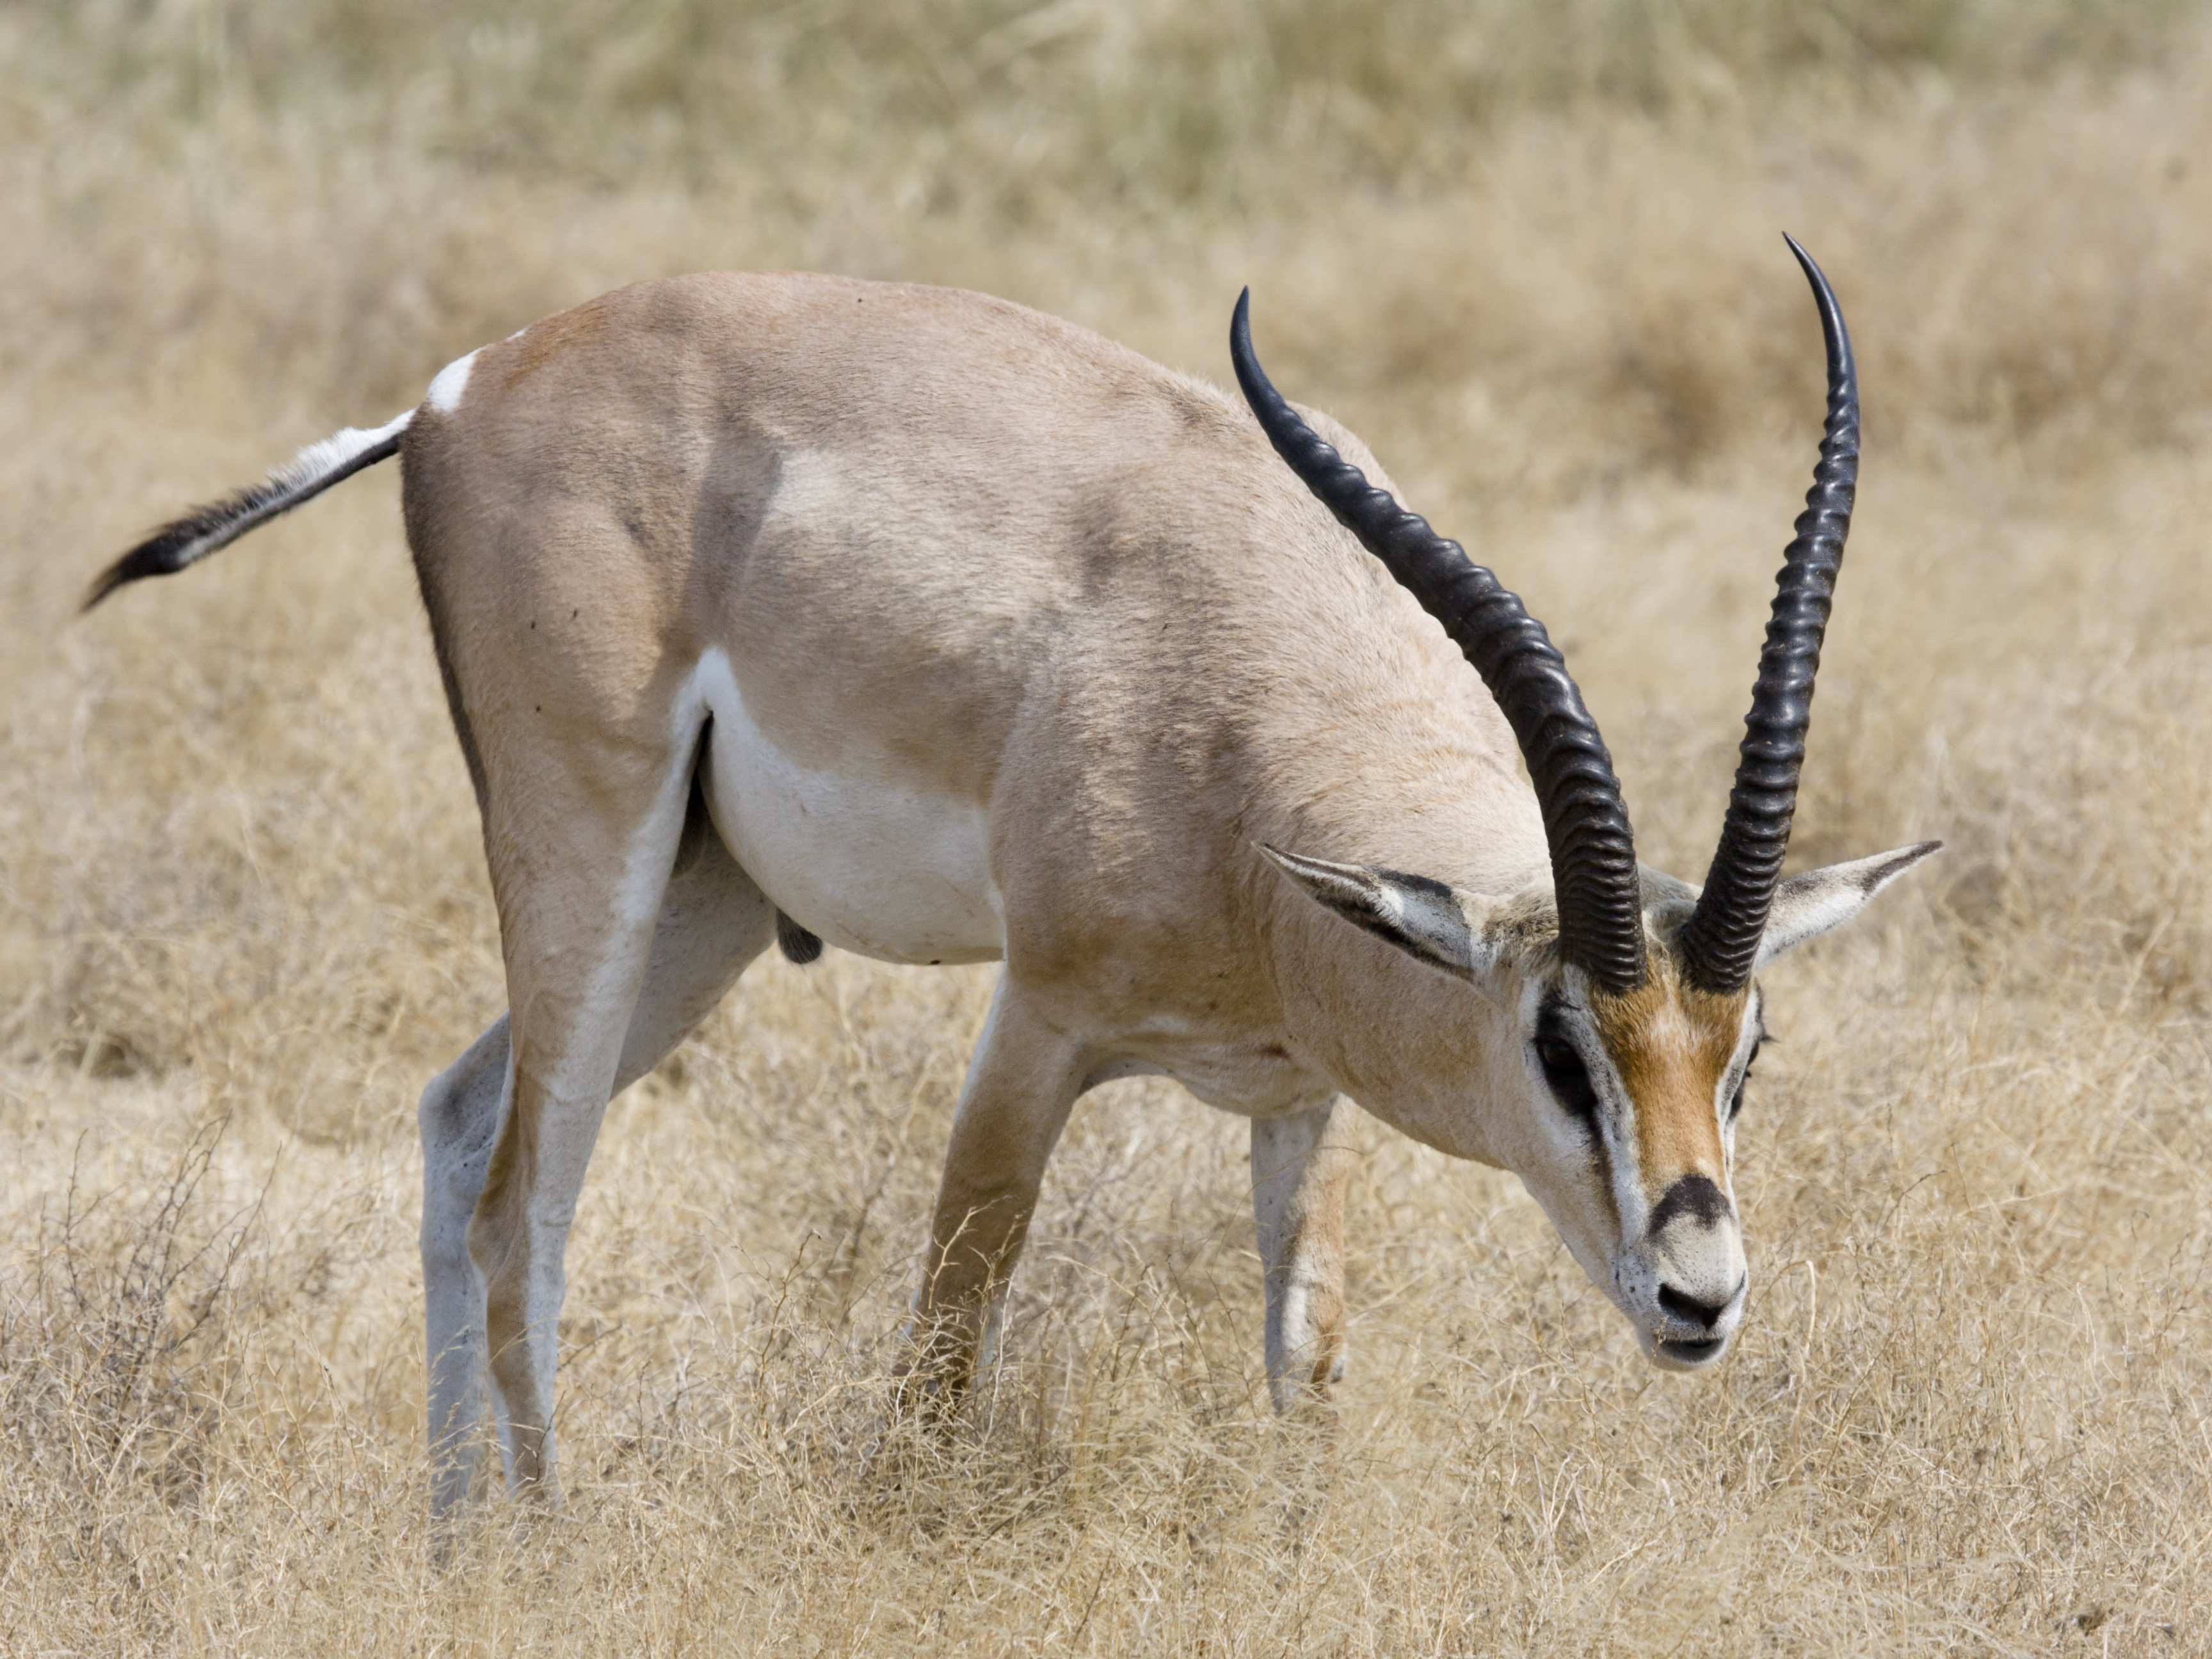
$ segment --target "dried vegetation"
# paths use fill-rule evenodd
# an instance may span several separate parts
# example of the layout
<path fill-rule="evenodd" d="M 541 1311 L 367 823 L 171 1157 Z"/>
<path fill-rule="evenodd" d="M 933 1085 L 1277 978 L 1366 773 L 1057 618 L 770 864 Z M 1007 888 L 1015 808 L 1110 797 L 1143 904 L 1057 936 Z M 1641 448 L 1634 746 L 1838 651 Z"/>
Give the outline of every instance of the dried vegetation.
<path fill-rule="evenodd" d="M 2212 1639 L 2212 1113 L 2205 504 L 2212 500 L 2212 56 L 2195 8 L 2070 0 L 1654 0 L 985 3 L 298 3 L 51 2 L 0 6 L 0 1627 L 11 1650 L 1404 1653 L 2203 1652 Z M 620 281 L 703 266 L 811 266 L 975 284 L 1079 319 L 1173 363 L 1221 377 L 1227 304 L 1245 280 L 1278 377 L 1359 428 L 1426 511 L 1497 564 L 1564 639 L 1620 758 L 1647 856 L 1693 878 L 1711 850 L 1771 568 L 1810 463 L 1818 341 L 1782 228 L 1806 238 L 1838 283 L 1863 355 L 1870 453 L 1799 818 L 1808 861 L 1944 835 L 1953 851 L 1863 927 L 1771 974 L 1777 1029 L 1741 1149 L 1757 1293 L 1741 1352 L 1711 1380 L 1653 1374 L 1509 1176 L 1444 1164 L 1376 1128 L 1355 1199 L 1354 1375 L 1333 1438 L 1273 1427 L 1256 1388 L 1258 1299 L 1239 1129 L 1162 1086 L 1115 1085 L 1080 1109 L 1049 1183 L 1003 1368 L 950 1443 L 912 1445 L 886 1425 L 883 1382 L 984 976 L 769 963 L 610 1118 L 574 1249 L 562 1413 L 572 1503 L 558 1522 L 490 1514 L 466 1571 L 432 1573 L 422 1514 L 413 1097 L 499 1008 L 497 951 L 468 795 L 412 595 L 389 472 L 365 477 L 185 579 L 71 622 L 83 581 L 135 532 L 343 425 L 384 419 L 458 352 Z"/>

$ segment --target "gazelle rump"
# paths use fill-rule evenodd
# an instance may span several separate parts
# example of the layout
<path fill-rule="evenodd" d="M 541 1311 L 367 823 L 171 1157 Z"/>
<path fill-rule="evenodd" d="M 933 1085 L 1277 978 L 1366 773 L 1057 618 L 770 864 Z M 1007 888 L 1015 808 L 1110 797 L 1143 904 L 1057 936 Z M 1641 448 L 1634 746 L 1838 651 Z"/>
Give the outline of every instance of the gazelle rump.
<path fill-rule="evenodd" d="M 1821 626 L 1850 502 L 1857 420 L 1847 338 L 1827 287 L 1807 259 L 1827 332 L 1832 413 L 1813 498 L 1789 556 L 1726 834 L 1703 892 L 1638 865 L 1609 758 L 1556 651 L 1510 592 L 1398 506 L 1373 458 L 1341 427 L 1276 397 L 1253 356 L 1240 301 L 1231 347 L 1249 408 L 1064 322 L 975 294 L 810 276 L 708 276 L 639 284 L 541 322 L 447 368 L 409 416 L 317 446 L 263 484 L 161 530 L 112 566 L 93 595 L 186 565 L 386 453 L 402 457 L 406 525 L 456 728 L 477 795 L 505 956 L 509 1011 L 424 1092 L 422 1233 L 434 1501 L 466 1492 L 489 1425 L 512 1487 L 551 1491 L 554 1346 L 569 1224 L 608 1099 L 677 1044 L 775 938 L 798 960 L 829 944 L 896 963 L 1004 962 L 957 1111 L 915 1311 L 915 1383 L 943 1406 L 964 1387 L 1021 1246 L 1048 1158 L 1077 1097 L 1107 1079 L 1155 1073 L 1250 1121 L 1268 1378 L 1279 1407 L 1327 1391 L 1343 1371 L 1343 1211 L 1353 1102 L 1428 1146 L 1516 1170 L 1661 1365 L 1710 1364 L 1738 1328 L 1747 1279 L 1731 1183 L 1735 1116 L 1761 1029 L 1753 967 L 1848 918 L 1933 843 L 1778 881 Z"/>

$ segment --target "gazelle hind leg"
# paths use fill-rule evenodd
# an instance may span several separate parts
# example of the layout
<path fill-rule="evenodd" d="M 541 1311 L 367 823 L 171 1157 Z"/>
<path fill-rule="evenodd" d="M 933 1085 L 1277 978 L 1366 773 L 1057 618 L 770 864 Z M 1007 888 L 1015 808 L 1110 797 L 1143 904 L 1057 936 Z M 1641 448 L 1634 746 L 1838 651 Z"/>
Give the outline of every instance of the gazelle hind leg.
<path fill-rule="evenodd" d="M 564 1251 L 590 1155 L 623 1063 L 687 819 L 696 729 L 665 745 L 577 738 L 544 756 L 534 776 L 502 802 L 496 774 L 487 794 L 486 836 L 501 915 L 510 1006 L 507 1095 L 467 1234 L 468 1254 L 483 1277 L 487 1367 L 513 1491 L 553 1493 L 551 1411 L 558 1316 L 565 1291 Z"/>
<path fill-rule="evenodd" d="M 1279 1413 L 1328 1401 L 1331 1388 L 1345 1376 L 1343 1205 L 1356 1154 L 1351 1130 L 1357 1110 L 1340 1097 L 1311 1111 L 1252 1121 L 1250 1157 L 1256 1230 L 1265 1285 L 1265 1352 L 1271 1400 Z"/>
<path fill-rule="evenodd" d="M 425 1190 L 421 1243 L 424 1279 L 433 1512 L 449 1511 L 473 1489 L 486 1425 L 485 1285 L 467 1249 L 468 1226 L 481 1194 L 508 1085 L 508 1017 L 504 1014 L 459 1060 L 425 1090 L 418 1113 L 424 1153 Z M 659 1062 L 723 997 L 772 936 L 774 909 L 715 836 L 696 785 L 672 873 L 663 898 L 644 981 L 632 1014 L 613 1088 L 616 1094 Z"/>
<path fill-rule="evenodd" d="M 431 1494 L 433 1514 L 447 1513 L 477 1485 L 487 1403 L 483 1328 L 484 1284 L 466 1249 L 468 1224 L 482 1188 L 507 1089 L 508 1017 L 503 1013 L 457 1060 L 427 1086 L 417 1109 L 424 1164 L 424 1198 L 419 1240 L 424 1284 Z"/>

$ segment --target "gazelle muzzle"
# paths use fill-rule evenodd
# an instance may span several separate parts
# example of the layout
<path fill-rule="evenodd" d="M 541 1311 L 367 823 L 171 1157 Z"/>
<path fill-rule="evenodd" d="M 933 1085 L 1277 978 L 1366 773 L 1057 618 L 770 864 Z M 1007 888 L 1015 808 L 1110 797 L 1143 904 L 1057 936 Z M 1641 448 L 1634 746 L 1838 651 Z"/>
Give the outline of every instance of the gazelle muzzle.
<path fill-rule="evenodd" d="M 1691 1370 L 1721 1358 L 1739 1327 L 1747 1293 L 1747 1274 L 1739 1218 L 1727 1194 L 1705 1175 L 1692 1173 L 1677 1178 L 1660 1198 L 1638 1236 L 1623 1243 L 1613 1266 L 1613 1297 L 1633 1324 L 1647 1355 L 1664 1369 Z"/>

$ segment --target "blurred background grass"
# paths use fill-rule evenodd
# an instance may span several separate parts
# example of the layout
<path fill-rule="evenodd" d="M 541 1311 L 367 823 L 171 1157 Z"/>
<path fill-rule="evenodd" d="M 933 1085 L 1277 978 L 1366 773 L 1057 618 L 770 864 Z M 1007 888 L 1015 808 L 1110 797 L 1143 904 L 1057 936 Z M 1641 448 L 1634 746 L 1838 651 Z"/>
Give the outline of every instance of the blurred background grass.
<path fill-rule="evenodd" d="M 1627 108 L 1654 118 L 1717 106 L 1774 108 L 1815 89 L 1880 93 L 1927 80 L 2013 94 L 2159 67 L 2191 15 L 2185 0 L 1852 0 L 1809 6 L 1759 0 L 1407 0 L 1391 7 L 1273 0 L 1200 6 L 961 0 L 710 4 L 705 0 L 579 0 L 532 8 L 414 0 L 264 7 L 233 0 L 96 0 L 73 5 L 31 2 L 9 8 L 27 100 L 115 124 L 156 154 L 225 124 L 274 125 L 309 154 L 374 145 L 416 149 L 467 167 L 616 190 L 705 183 L 805 155 L 794 191 L 896 181 L 940 210 L 969 199 L 1013 223 L 1050 204 L 1151 214 L 1279 206 L 1310 184 L 1364 182 L 1393 192 L 1462 179 L 1474 144 L 1512 117 Z"/>
<path fill-rule="evenodd" d="M 1975 0 L 1133 4 L 13 3 L 0 6 L 0 1628 L 27 1650 L 654 1649 L 1155 1651 L 2205 1651 L 2211 1623 L 2211 916 L 2200 868 L 2212 825 L 2212 631 L 2203 608 L 2212 349 L 2212 40 L 2202 4 Z M 1794 856 L 1810 863 L 1941 834 L 1952 849 L 1863 927 L 1781 967 L 1740 1176 L 1759 1290 L 1739 1355 L 1706 1382 L 1656 1377 L 1510 1177 L 1448 1164 L 1375 1131 L 1355 1205 L 1353 1378 L 1333 1449 L 1275 1435 L 1256 1404 L 1258 1308 L 1238 1127 L 1158 1084 L 1114 1085 L 1079 1110 L 1044 1197 L 1005 1372 L 954 1446 L 884 1450 L 880 1384 L 988 975 L 770 964 L 611 1115 L 574 1248 L 562 1419 L 575 1503 L 563 1528 L 486 1538 L 483 1571 L 440 1580 L 422 1565 L 413 1097 L 501 1006 L 476 824 L 414 599 L 389 469 L 363 477 L 191 574 L 72 621 L 84 581 L 137 532 L 343 425 L 383 421 L 459 353 L 617 283 L 692 268 L 799 267 L 975 286 L 1044 307 L 1220 380 L 1228 307 L 1247 281 L 1271 369 L 1362 432 L 1422 509 L 1519 587 L 1563 641 L 1618 757 L 1646 857 L 1693 878 L 1711 854 L 1777 554 L 1802 497 L 1819 415 L 1818 332 L 1780 230 L 1822 259 L 1850 315 L 1866 387 L 1869 461 L 1822 684 Z"/>
<path fill-rule="evenodd" d="M 2203 48 L 2200 8 L 2178 0 L 1864 0 L 1809 6 L 1749 0 L 1222 3 L 19 3 L 0 9 L 12 225 L 9 289 L 37 302 L 42 327 L 11 331 L 8 348 L 129 375 L 146 350 L 150 299 L 170 351 L 222 330 L 238 351 L 284 362 L 290 396 L 405 398 L 445 353 L 611 282 L 711 251 L 885 270 L 940 264 L 1080 292 L 1064 246 L 1109 264 L 1091 283 L 1118 289 L 1144 266 L 1181 265 L 1223 237 L 1337 221 L 1353 240 L 1384 240 L 1364 273 L 1389 302 L 1354 312 L 1361 340 L 1395 313 L 1406 338 L 1366 352 L 1388 380 L 1454 379 L 1528 349 L 1525 310 L 1482 304 L 1555 279 L 1523 270 L 1534 247 L 1487 233 L 1498 198 L 1550 185 L 1555 210 L 1596 217 L 1580 234 L 1613 290 L 1584 353 L 1608 365 L 1595 399 L 1658 398 L 1680 430 L 1661 441 L 1694 457 L 1768 412 L 1727 377 L 1802 358 L 1765 337 L 1796 320 L 1795 295 L 1771 294 L 1771 249 L 1704 235 L 1694 315 L 1665 291 L 1684 278 L 1645 225 L 1607 226 L 1635 206 L 1531 177 L 1525 151 L 1551 143 L 1560 175 L 1619 171 L 1608 151 L 1666 149 L 1668 175 L 1620 182 L 1705 210 L 1694 191 L 1749 169 L 1803 202 L 1802 233 L 1836 241 L 1831 215 L 1928 270 L 1877 270 L 1921 303 L 1970 285 L 1984 326 L 1931 354 L 1894 328 L 1870 329 L 1877 392 L 1901 407 L 2034 423 L 2074 399 L 2154 427 L 2194 396 L 2163 384 L 2174 355 L 2148 343 L 2203 325 L 2137 276 L 2138 301 L 2175 313 L 2075 319 L 2057 314 L 2152 250 L 2128 211 L 2194 206 L 2195 189 L 2100 204 L 2056 270 L 2021 271 L 2063 251 L 2037 210 L 2094 205 L 2063 174 L 2107 161 L 2006 143 L 2088 106 L 2114 119 Z M 2147 177 L 2187 185 L 2193 126 L 2140 156 Z M 1962 185 L 2017 221 L 1984 246 L 1958 212 Z M 1375 221 L 1428 210 L 1417 252 Z"/>

